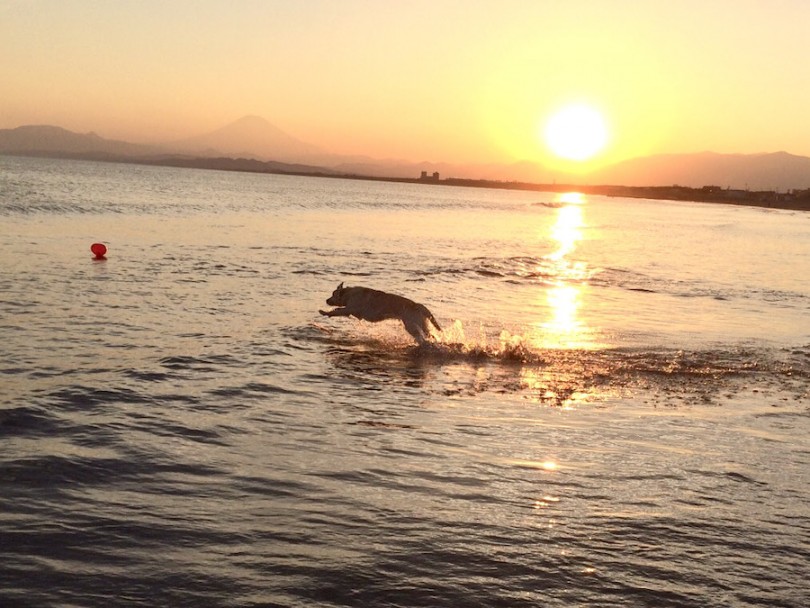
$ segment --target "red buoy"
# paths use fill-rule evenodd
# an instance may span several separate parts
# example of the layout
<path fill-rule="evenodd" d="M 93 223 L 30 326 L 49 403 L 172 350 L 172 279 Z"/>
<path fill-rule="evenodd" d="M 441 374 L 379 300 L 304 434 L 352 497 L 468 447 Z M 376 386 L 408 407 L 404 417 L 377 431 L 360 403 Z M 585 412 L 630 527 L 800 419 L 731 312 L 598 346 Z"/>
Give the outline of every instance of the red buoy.
<path fill-rule="evenodd" d="M 95 255 L 95 259 L 99 260 L 106 259 L 105 255 L 107 251 L 107 247 L 101 243 L 95 243 L 91 245 L 90 251 Z"/>

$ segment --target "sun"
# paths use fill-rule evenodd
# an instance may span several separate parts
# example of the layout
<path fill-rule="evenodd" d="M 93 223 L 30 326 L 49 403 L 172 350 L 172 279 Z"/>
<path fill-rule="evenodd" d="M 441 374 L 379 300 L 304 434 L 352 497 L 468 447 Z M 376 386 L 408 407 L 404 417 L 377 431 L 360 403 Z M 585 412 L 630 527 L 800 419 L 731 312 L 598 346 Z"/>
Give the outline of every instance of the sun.
<path fill-rule="evenodd" d="M 559 110 L 548 119 L 543 133 L 545 142 L 549 149 L 557 156 L 564 159 L 578 162 L 585 161 L 593 157 L 606 146 L 608 139 L 608 131 L 604 120 L 601 114 L 591 106 L 584 104 L 570 104 Z"/>

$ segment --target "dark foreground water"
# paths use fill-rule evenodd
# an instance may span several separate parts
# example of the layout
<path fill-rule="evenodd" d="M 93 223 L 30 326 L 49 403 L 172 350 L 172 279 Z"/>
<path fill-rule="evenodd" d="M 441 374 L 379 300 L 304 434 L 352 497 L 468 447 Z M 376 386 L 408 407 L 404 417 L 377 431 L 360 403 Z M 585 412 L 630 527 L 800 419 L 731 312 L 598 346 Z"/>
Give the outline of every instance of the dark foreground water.
<path fill-rule="evenodd" d="M 0 157 L 0 606 L 807 606 L 810 597 L 810 216 L 802 213 L 722 206 L 227 173 Z M 427 304 L 445 328 L 434 345 L 417 349 L 394 321 L 376 325 L 317 315 L 339 281 L 393 291 Z M 88 247 L 97 240 L 108 244 L 108 260 L 94 261 Z"/>

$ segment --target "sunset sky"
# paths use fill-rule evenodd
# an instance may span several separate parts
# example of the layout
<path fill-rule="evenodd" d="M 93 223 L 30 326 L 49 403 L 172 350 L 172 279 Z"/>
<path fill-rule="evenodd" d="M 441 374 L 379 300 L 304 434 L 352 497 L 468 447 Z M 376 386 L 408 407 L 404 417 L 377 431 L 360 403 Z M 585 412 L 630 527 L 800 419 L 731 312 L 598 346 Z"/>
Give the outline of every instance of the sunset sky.
<path fill-rule="evenodd" d="M 0 129 L 29 124 L 54 124 L 79 132 L 95 131 L 103 137 L 143 142 L 181 138 L 216 129 L 245 115 L 260 115 L 293 136 L 335 153 L 449 162 L 511 162 L 519 159 L 561 164 L 542 139 L 546 122 L 556 111 L 572 104 L 586 105 L 602 115 L 608 141 L 590 163 L 594 165 L 647 154 L 710 151 L 733 153 L 786 152 L 810 156 L 810 3 L 806 0 L 492 0 L 439 0 L 399 2 L 376 0 L 215 1 L 211 0 L 0 0 Z"/>

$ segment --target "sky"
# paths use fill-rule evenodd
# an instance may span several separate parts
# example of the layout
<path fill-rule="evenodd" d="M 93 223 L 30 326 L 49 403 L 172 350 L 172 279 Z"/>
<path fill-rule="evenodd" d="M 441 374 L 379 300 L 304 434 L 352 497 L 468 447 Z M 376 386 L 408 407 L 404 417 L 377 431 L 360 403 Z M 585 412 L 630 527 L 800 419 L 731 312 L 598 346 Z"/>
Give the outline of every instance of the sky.
<path fill-rule="evenodd" d="M 406 2 L 375 0 L 0 0 L 0 129 L 29 124 L 53 124 L 78 132 L 95 132 L 103 137 L 148 143 L 178 139 L 217 129 L 246 115 L 259 115 L 293 136 L 334 153 L 422 161 L 468 163 L 535 162 L 593 167 L 647 154 L 700 152 L 761 153 L 781 151 L 810 156 L 810 2 L 804 0 L 413 0 Z M 585 105 L 603 116 L 606 145 L 588 161 L 563 160 L 550 149 L 542 134 L 551 115 L 573 104 Z"/>

